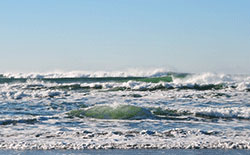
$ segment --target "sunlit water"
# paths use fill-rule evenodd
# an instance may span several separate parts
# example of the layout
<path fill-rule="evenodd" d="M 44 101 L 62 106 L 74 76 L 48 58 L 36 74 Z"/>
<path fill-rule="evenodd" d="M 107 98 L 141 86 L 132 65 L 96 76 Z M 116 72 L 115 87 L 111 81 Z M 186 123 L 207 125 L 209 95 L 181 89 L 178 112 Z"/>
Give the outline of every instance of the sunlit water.
<path fill-rule="evenodd" d="M 153 74 L 141 75 L 139 73 L 134 76 L 125 73 L 113 74 L 98 73 L 58 74 L 4 74 L 0 76 L 0 136 L 0 149 L 70 149 L 135 148 L 162 148 L 166 149 L 175 148 L 227 148 L 250 149 L 250 75 L 231 75 L 207 73 L 203 74 L 190 74 L 162 73 L 154 72 Z"/>

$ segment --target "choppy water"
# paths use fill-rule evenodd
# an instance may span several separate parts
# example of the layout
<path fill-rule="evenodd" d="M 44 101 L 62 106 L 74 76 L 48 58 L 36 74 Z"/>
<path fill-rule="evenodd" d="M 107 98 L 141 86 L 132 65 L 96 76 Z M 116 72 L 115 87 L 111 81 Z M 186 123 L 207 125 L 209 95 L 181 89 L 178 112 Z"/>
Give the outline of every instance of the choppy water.
<path fill-rule="evenodd" d="M 97 149 L 106 148 L 227 148 L 250 149 L 250 75 L 233 75 L 206 73 L 202 74 L 189 74 L 155 71 L 157 72 L 115 73 L 108 72 L 94 73 L 80 72 L 37 74 L 33 73 L 25 74 L 20 74 L 7 73 L 0 75 L 0 145 L 0 149 L 74 149 L 93 148 Z"/>

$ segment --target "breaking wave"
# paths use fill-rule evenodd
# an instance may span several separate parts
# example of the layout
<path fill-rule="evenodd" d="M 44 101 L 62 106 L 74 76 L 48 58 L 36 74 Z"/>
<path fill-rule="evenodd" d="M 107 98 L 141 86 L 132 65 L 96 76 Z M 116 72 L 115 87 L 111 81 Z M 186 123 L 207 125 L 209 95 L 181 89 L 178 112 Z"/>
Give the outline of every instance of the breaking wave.
<path fill-rule="evenodd" d="M 211 148 L 250 149 L 249 129 L 250 111 L 249 105 L 250 75 L 237 75 L 206 73 L 199 74 L 183 73 L 178 73 L 160 70 L 154 70 L 140 71 L 136 70 L 124 72 L 67 72 L 45 73 L 5 73 L 0 76 L 0 120 L 1 132 L 0 149 L 102 149 L 115 148 L 119 149 L 140 148 L 144 149 L 149 148 Z"/>
<path fill-rule="evenodd" d="M 38 73 L 34 72 L 30 73 L 6 73 L 0 74 L 0 79 L 1 77 L 12 78 L 40 78 L 38 79 L 45 78 L 79 78 L 86 77 L 84 78 L 105 77 L 158 77 L 168 75 L 172 72 L 167 71 L 169 70 L 163 69 L 150 69 L 144 70 L 140 69 L 128 69 L 130 70 L 120 71 L 81 71 L 61 72 L 56 72 Z"/>

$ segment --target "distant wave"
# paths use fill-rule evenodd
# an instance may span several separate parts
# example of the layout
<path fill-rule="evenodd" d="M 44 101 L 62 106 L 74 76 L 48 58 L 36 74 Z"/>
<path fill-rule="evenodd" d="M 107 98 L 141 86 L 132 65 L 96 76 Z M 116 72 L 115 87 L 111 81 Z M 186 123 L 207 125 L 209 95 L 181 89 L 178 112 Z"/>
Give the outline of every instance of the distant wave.
<path fill-rule="evenodd" d="M 228 83 L 233 83 L 246 82 L 250 82 L 250 75 L 239 75 L 221 74 L 211 73 L 207 72 L 209 73 L 194 74 L 190 74 L 184 78 L 182 79 L 178 78 L 174 79 L 174 83 L 185 83 L 185 84 L 189 83 L 204 84 L 211 84 Z"/>
<path fill-rule="evenodd" d="M 13 72 L 5 73 L 0 74 L 0 79 L 67 79 L 72 78 L 70 79 L 77 78 L 102 78 L 106 79 L 111 78 L 128 78 L 128 80 L 133 80 L 133 77 L 141 77 L 150 78 L 172 76 L 172 81 L 175 83 L 182 83 L 189 84 L 187 83 L 198 84 L 210 84 L 229 83 L 250 82 L 250 75 L 230 74 L 205 73 L 196 74 L 192 73 L 183 73 L 173 72 L 163 69 L 150 69 L 146 70 L 130 69 L 132 70 L 120 71 L 82 71 L 60 72 L 56 72 L 38 73 L 34 72 L 26 73 L 11 73 Z M 115 79 L 110 79 L 113 80 Z"/>
<path fill-rule="evenodd" d="M 169 74 L 169 70 L 163 69 L 149 69 L 145 70 L 133 69 L 128 69 L 130 70 L 120 71 L 80 71 L 60 72 L 53 72 L 41 73 L 37 72 L 25 73 L 6 73 L 0 74 L 0 77 L 13 78 L 68 78 L 91 77 L 157 77 L 164 76 Z"/>
<path fill-rule="evenodd" d="M 48 90 L 63 90 L 67 91 L 74 90 L 99 89 L 114 91 L 130 90 L 135 91 L 145 91 L 166 90 L 170 90 L 174 89 L 181 90 L 185 89 L 202 90 L 215 90 L 224 89 L 233 90 L 235 89 L 245 91 L 250 91 L 250 76 L 244 75 L 229 75 L 208 73 L 200 74 L 190 74 L 167 72 L 168 76 L 156 77 L 93 77 L 71 78 L 44 78 L 40 79 L 18 78 L 8 78 L 4 77 L 0 78 L 0 84 L 4 84 L 8 83 L 10 85 L 1 85 L 8 90 L 13 90 L 17 88 L 20 90 L 41 90 L 39 89 Z"/>

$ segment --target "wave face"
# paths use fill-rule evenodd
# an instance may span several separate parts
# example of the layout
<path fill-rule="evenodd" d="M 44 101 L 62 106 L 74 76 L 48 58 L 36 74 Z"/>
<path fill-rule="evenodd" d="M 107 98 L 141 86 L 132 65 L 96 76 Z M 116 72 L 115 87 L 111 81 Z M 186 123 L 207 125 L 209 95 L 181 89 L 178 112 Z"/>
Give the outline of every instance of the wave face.
<path fill-rule="evenodd" d="M 80 149 L 135 148 L 159 148 L 163 149 L 180 148 L 211 148 L 250 149 L 250 75 L 233 75 L 208 73 L 198 74 L 170 72 L 158 69 L 159 70 L 116 72 L 68 72 L 46 73 L 5 73 L 0 75 L 0 120 L 1 132 L 0 149 Z"/>

